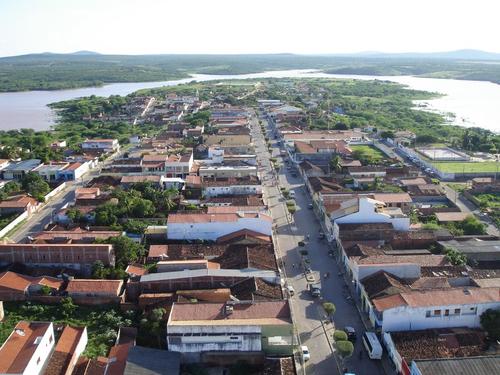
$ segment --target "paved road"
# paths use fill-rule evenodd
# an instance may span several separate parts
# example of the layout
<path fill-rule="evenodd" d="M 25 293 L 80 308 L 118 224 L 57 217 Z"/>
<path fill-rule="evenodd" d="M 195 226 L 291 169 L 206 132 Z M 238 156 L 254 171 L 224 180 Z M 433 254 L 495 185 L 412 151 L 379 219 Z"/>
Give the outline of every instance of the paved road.
<path fill-rule="evenodd" d="M 365 351 L 360 361 L 358 354 L 362 349 L 360 339 L 355 345 L 355 354 L 343 364 L 336 361 L 322 325 L 321 318 L 325 317 L 319 301 L 312 298 L 306 290 L 307 283 L 299 266 L 300 260 L 298 241 L 303 240 L 306 234 L 310 234 L 311 239 L 306 245 L 311 263 L 311 269 L 321 275 L 330 272 L 330 278 L 322 280 L 322 289 L 324 300 L 333 302 L 337 309 L 334 318 L 335 326 L 342 328 L 347 325 L 353 326 L 359 334 L 364 331 L 364 326 L 360 316 L 355 306 L 346 300 L 347 291 L 342 277 L 338 275 L 339 269 L 336 263 L 328 254 L 329 246 L 324 242 L 316 239 L 320 226 L 312 210 L 307 209 L 310 199 L 304 189 L 302 181 L 287 174 L 285 168 L 280 171 L 279 180 L 280 185 L 288 188 L 296 193 L 295 201 L 298 209 L 290 225 L 285 212 L 283 199 L 280 195 L 276 181 L 271 177 L 270 170 L 269 155 L 258 125 L 254 123 L 253 127 L 255 144 L 262 168 L 262 177 L 264 181 L 264 194 L 271 211 L 276 226 L 278 251 L 285 263 L 284 269 L 288 278 L 288 283 L 294 287 L 296 293 L 292 300 L 295 321 L 302 343 L 308 346 L 311 353 L 311 360 L 306 363 L 306 371 L 311 374 L 339 374 L 338 368 L 346 367 L 357 375 L 367 374 L 371 375 L 384 374 L 379 362 L 369 360 Z M 275 146 L 272 153 L 278 155 L 278 150 Z"/>

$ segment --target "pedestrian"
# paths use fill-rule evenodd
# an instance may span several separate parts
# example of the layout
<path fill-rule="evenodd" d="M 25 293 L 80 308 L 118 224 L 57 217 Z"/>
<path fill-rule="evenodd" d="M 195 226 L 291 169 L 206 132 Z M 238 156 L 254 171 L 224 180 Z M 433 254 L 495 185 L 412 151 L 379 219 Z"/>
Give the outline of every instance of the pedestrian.
<path fill-rule="evenodd" d="M 295 266 L 295 263 L 292 263 L 292 267 L 294 270 Z"/>

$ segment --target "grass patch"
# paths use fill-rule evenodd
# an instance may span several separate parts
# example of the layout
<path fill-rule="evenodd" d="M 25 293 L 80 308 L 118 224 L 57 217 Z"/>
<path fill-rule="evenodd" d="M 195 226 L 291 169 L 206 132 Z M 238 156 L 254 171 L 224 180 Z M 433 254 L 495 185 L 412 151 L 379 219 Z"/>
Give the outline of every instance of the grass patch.
<path fill-rule="evenodd" d="M 353 157 L 357 158 L 364 164 L 373 164 L 378 163 L 388 158 L 382 151 L 375 147 L 370 145 L 352 145 L 348 147 L 350 147 L 353 152 Z"/>
<path fill-rule="evenodd" d="M 489 173 L 499 171 L 500 173 L 500 162 L 491 161 L 489 162 L 433 162 L 432 165 L 436 168 L 442 172 L 447 173 Z"/>

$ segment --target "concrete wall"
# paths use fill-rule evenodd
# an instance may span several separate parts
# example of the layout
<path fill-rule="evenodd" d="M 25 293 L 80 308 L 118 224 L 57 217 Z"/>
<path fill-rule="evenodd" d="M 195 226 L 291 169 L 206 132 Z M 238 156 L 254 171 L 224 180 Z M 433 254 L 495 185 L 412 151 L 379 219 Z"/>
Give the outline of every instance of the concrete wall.
<path fill-rule="evenodd" d="M 0 238 L 4 237 L 7 233 L 11 231 L 17 225 L 24 220 L 28 218 L 28 216 L 29 216 L 27 211 L 25 211 L 18 216 L 11 222 L 1 230 L 0 231 Z"/>
<path fill-rule="evenodd" d="M 237 231 L 243 229 L 247 229 L 271 236 L 272 232 L 272 222 L 264 219 L 256 218 L 240 218 L 236 221 L 232 222 L 215 222 L 193 223 L 170 223 L 167 227 L 167 237 L 170 239 L 190 239 L 215 240 L 220 237 Z"/>

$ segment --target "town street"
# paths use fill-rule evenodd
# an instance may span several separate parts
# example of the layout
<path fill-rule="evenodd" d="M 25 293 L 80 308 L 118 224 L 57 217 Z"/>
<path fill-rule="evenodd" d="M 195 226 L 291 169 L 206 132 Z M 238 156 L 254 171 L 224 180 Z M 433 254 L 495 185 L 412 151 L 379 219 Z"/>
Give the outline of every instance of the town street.
<path fill-rule="evenodd" d="M 300 336 L 301 343 L 308 346 L 312 357 L 305 365 L 308 374 L 339 374 L 344 367 L 356 374 L 384 374 L 379 362 L 369 360 L 362 346 L 360 337 L 365 328 L 355 305 L 346 299 L 347 291 L 339 268 L 334 259 L 328 255 L 329 247 L 325 241 L 317 238 L 320 225 L 313 212 L 307 208 L 310 201 L 300 178 L 294 178 L 285 173 L 285 168 L 281 168 L 279 176 L 279 184 L 295 192 L 295 201 L 297 210 L 290 224 L 286 211 L 285 204 L 271 170 L 269 153 L 256 118 L 252 125 L 255 146 L 261 167 L 261 177 L 264 181 L 264 195 L 275 223 L 277 236 L 277 254 L 282 257 L 288 282 L 295 290 L 295 296 L 291 298 L 295 323 Z M 356 329 L 358 336 L 353 356 L 340 364 L 332 353 L 333 348 L 326 336 L 324 327 L 329 329 L 329 336 L 332 331 L 330 324 L 326 323 L 327 319 L 320 301 L 333 302 L 337 309 L 333 319 L 338 330 L 350 325 Z M 312 268 L 322 279 L 322 300 L 314 300 L 307 290 L 307 284 L 301 267 L 298 242 L 303 240 L 308 233 L 311 240 L 305 242 Z M 326 280 L 322 277 L 327 271 L 331 274 Z M 277 155 L 278 149 L 273 147 L 273 153 Z M 358 354 L 362 351 L 361 360 Z"/>

